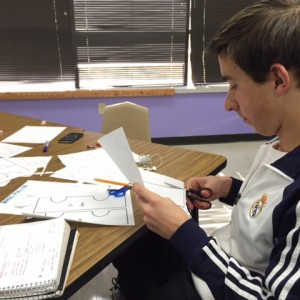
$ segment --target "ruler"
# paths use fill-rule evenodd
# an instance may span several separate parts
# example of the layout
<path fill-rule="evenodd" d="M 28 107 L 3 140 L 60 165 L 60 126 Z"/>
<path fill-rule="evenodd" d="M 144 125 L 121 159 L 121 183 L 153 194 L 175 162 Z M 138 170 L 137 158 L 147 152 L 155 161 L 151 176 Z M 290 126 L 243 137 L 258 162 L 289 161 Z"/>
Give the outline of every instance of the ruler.
<path fill-rule="evenodd" d="M 107 90 L 80 90 L 72 91 L 50 92 L 14 92 L 0 93 L 0 100 L 20 100 L 47 99 L 57 99 L 80 98 L 88 98 L 111 97 L 130 97 L 167 96 L 172 96 L 176 93 L 174 88 L 163 88 L 161 89 L 129 89 Z"/>

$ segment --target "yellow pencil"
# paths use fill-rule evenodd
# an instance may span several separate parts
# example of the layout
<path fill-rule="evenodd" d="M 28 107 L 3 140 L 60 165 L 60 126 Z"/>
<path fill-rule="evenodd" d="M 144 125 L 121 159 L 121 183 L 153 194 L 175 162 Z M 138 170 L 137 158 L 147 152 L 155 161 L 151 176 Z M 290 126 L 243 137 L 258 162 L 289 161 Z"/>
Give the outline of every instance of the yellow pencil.
<path fill-rule="evenodd" d="M 110 180 L 103 179 L 97 178 L 96 178 L 93 180 L 100 182 L 111 184 L 119 185 L 124 186 L 130 187 L 132 186 L 128 183 L 124 183 Z"/>

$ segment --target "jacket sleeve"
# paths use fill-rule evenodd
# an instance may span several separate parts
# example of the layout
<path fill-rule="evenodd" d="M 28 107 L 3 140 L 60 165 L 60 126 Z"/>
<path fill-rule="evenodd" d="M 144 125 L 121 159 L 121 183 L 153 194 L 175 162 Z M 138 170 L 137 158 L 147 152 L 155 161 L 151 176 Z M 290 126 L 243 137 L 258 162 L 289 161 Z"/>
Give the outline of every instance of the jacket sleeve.
<path fill-rule="evenodd" d="M 208 237 L 202 228 L 192 219 L 187 221 L 175 232 L 170 241 L 182 255 L 186 261 L 192 273 L 206 282 L 216 300 L 224 299 L 229 300 L 255 299 L 259 300 L 268 299 L 280 299 L 294 300 L 299 299 L 300 291 L 300 227 L 300 203 L 291 209 L 283 213 L 281 209 L 281 216 L 279 217 L 278 226 L 274 233 L 275 238 L 269 264 L 266 269 L 266 274 L 260 274 L 249 270 L 239 264 L 234 258 L 227 255 L 220 246 L 214 237 Z"/>
<path fill-rule="evenodd" d="M 221 198 L 218 200 L 224 203 L 233 206 L 238 198 L 239 196 L 239 191 L 241 186 L 243 182 L 243 181 L 240 180 L 232 177 L 232 184 L 231 189 L 229 195 L 225 198 Z"/>

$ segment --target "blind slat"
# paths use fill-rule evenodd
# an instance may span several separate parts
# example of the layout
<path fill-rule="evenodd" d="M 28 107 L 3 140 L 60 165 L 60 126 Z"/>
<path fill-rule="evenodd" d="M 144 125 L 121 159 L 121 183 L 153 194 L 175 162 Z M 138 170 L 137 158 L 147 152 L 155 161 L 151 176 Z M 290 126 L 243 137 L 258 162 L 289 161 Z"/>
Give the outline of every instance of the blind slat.
<path fill-rule="evenodd" d="M 28 84 L 57 83 L 70 85 L 74 88 L 103 88 L 107 86 L 143 86 L 162 85 L 181 86 L 187 84 L 188 69 L 191 64 L 193 84 L 211 83 L 221 81 L 217 58 L 204 53 L 205 46 L 224 20 L 254 1 L 246 0 L 227 0 L 225 5 L 223 0 L 106 0 L 0 0 L 0 87 L 13 89 L 14 84 L 21 86 Z M 189 20 L 191 25 L 190 32 L 190 50 L 188 48 Z M 188 61 L 188 51 L 190 51 L 190 65 Z"/>
<path fill-rule="evenodd" d="M 209 55 L 205 53 L 205 48 L 212 37 L 224 21 L 228 19 L 237 12 L 254 2 L 253 0 L 227 0 L 226 3 L 221 0 L 192 0 L 191 11 L 191 32 L 190 36 L 191 42 L 191 53 L 190 57 L 191 63 L 192 80 L 195 85 L 209 83 L 221 82 L 222 80 L 219 68 L 217 57 L 213 55 Z"/>
<path fill-rule="evenodd" d="M 160 1 L 136 1 L 130 0 L 110 1 L 76 0 L 74 7 L 74 37 L 78 59 L 79 79 L 80 87 L 91 87 L 83 84 L 92 84 L 91 79 L 94 83 L 112 86 L 121 85 L 159 85 L 163 84 L 172 85 L 185 85 L 185 66 L 187 51 L 187 33 L 188 3 L 184 0 Z"/>

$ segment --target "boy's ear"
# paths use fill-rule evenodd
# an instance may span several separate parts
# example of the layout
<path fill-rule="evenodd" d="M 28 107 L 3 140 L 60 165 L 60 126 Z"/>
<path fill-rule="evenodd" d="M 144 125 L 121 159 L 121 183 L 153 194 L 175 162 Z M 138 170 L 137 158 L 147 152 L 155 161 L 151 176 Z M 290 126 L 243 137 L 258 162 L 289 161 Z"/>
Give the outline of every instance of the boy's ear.
<path fill-rule="evenodd" d="M 271 66 L 270 73 L 270 80 L 274 82 L 274 88 L 276 92 L 282 93 L 286 91 L 290 86 L 290 75 L 284 66 L 280 64 L 275 64 Z"/>

